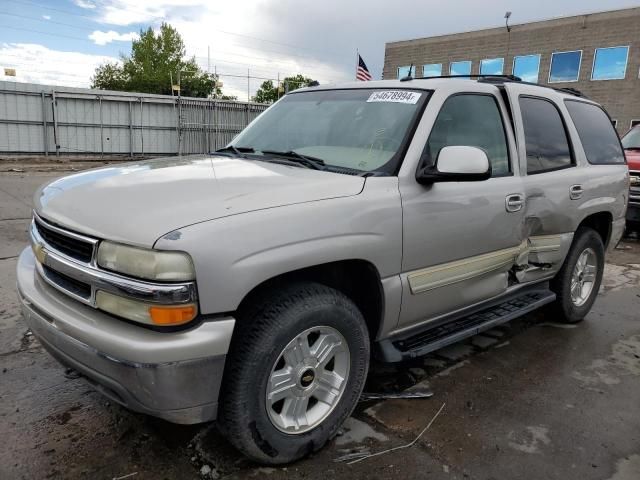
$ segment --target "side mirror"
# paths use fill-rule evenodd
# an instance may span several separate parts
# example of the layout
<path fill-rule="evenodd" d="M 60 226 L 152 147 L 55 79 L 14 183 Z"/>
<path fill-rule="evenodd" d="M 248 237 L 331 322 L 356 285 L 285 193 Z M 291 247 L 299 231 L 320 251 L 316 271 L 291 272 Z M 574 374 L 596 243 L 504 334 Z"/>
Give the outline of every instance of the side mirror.
<path fill-rule="evenodd" d="M 416 176 L 417 181 L 422 184 L 427 184 L 439 182 L 481 181 L 491 178 L 491 166 L 485 151 L 479 148 L 470 146 L 446 146 L 441 149 L 436 160 L 435 165 L 422 168 L 418 172 Z"/>

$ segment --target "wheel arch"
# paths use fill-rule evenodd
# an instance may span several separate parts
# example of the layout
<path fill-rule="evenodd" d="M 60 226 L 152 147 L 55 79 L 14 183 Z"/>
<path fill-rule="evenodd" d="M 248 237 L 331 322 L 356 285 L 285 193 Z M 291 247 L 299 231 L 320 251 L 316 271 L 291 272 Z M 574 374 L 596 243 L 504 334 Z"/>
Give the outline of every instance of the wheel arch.
<path fill-rule="evenodd" d="M 576 231 L 583 227 L 591 228 L 597 232 L 601 238 L 605 249 L 607 248 L 610 240 L 612 231 L 613 215 L 607 211 L 600 211 L 589 215 L 584 218 L 577 227 Z"/>
<path fill-rule="evenodd" d="M 250 306 L 261 299 L 271 291 L 295 282 L 315 282 L 335 289 L 343 293 L 354 302 L 364 317 L 371 339 L 375 338 L 382 324 L 384 308 L 384 292 L 379 272 L 375 265 L 368 261 L 360 259 L 348 259 L 311 266 L 277 275 L 262 282 L 256 286 L 243 297 L 236 312 L 237 318 L 241 321 Z"/>

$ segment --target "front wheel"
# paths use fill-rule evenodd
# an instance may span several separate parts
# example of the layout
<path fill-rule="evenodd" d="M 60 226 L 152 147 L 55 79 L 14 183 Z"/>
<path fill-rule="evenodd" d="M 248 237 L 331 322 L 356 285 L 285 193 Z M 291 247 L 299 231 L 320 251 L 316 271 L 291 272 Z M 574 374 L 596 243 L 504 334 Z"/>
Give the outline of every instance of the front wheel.
<path fill-rule="evenodd" d="M 336 434 L 338 429 L 355 407 L 364 385 L 369 363 L 369 339 L 366 324 L 359 310 L 349 298 L 334 289 L 314 283 L 294 284 L 281 290 L 273 290 L 240 318 L 225 368 L 220 414 L 223 430 L 232 444 L 250 458 L 265 464 L 279 464 L 291 462 L 319 449 Z"/>
<path fill-rule="evenodd" d="M 555 292 L 557 297 L 553 306 L 561 321 L 568 323 L 575 323 L 581 321 L 591 309 L 599 290 L 604 270 L 604 247 L 600 235 L 591 228 L 580 228 L 576 233 L 570 250 L 561 269 L 551 283 L 551 289 Z"/>

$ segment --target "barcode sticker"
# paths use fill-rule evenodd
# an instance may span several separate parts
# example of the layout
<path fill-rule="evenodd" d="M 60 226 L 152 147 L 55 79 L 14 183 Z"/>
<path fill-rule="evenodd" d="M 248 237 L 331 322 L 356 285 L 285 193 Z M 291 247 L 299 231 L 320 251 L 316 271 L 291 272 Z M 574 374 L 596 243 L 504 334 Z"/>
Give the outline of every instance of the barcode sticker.
<path fill-rule="evenodd" d="M 390 102 L 395 103 L 416 104 L 422 94 L 421 93 L 399 90 L 401 91 L 379 91 L 373 92 L 367 100 L 367 103 L 376 102 Z"/>

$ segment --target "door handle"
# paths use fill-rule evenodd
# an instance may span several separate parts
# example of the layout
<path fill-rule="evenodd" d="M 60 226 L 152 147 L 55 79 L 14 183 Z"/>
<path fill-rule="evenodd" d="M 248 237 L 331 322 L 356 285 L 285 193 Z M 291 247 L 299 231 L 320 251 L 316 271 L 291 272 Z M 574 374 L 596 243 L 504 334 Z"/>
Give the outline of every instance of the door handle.
<path fill-rule="evenodd" d="M 570 188 L 570 199 L 575 200 L 580 199 L 582 196 L 584 192 L 582 185 L 576 184 L 577 185 L 572 185 Z"/>
<path fill-rule="evenodd" d="M 506 197 L 505 202 L 506 212 L 517 212 L 521 210 L 524 204 L 524 196 L 521 194 L 511 194 Z"/>

